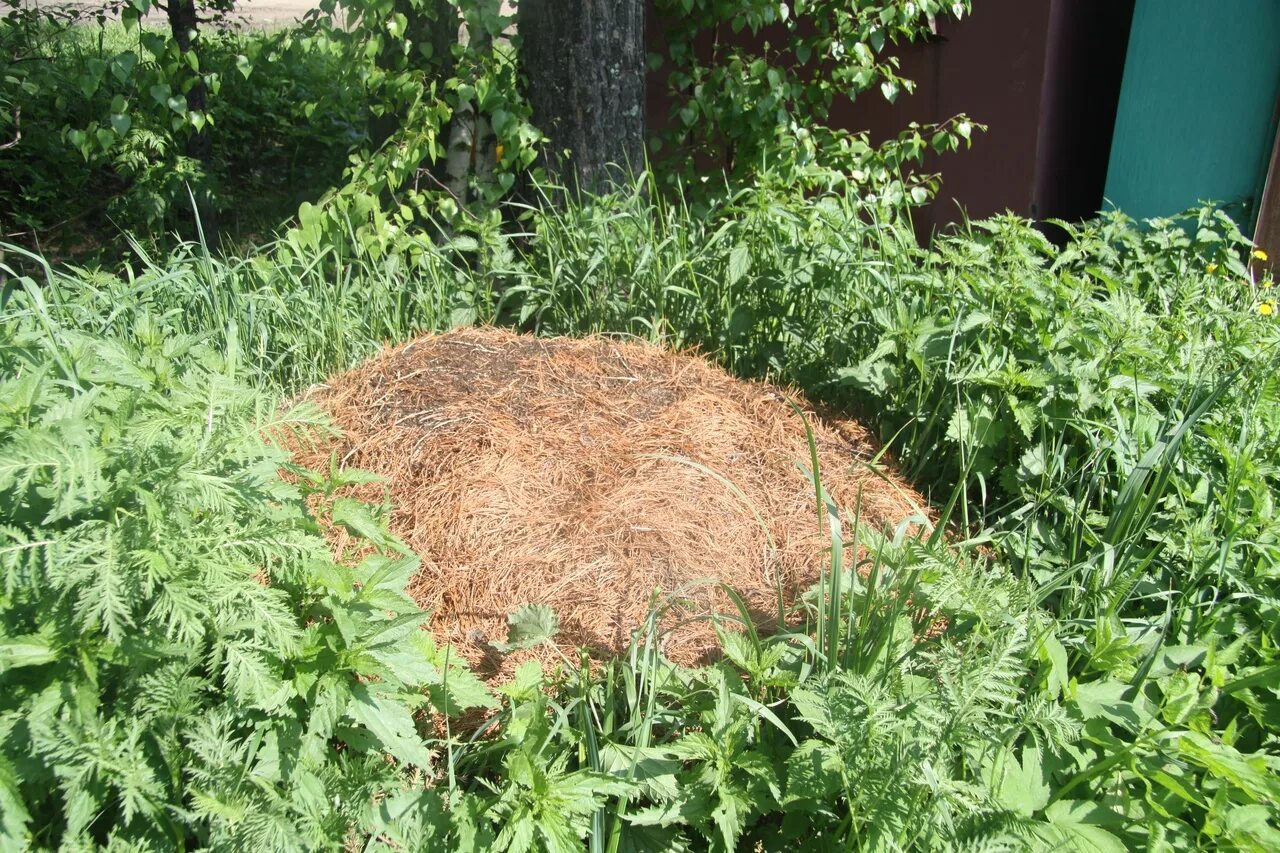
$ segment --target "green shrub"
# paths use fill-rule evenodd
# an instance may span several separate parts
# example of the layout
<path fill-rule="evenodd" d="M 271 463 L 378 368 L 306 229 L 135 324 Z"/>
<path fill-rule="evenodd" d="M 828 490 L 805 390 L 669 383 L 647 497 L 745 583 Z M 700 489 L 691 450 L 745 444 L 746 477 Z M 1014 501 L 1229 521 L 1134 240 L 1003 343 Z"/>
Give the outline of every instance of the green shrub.
<path fill-rule="evenodd" d="M 348 296 L 286 271 L 290 248 L 281 246 L 281 268 L 262 281 L 265 263 L 230 266 L 189 253 L 129 278 L 50 272 L 43 292 L 25 279 L 6 308 L 5 399 L 17 400 L 0 433 L 6 496 L 3 612 L 4 756 L 9 837 L 45 848 L 66 841 L 167 846 L 333 846 L 350 837 L 381 846 L 573 850 L 584 840 L 636 849 L 672 849 L 710 837 L 717 849 L 794 839 L 803 831 L 835 843 L 861 837 L 870 825 L 891 845 L 1025 837 L 1055 827 L 1013 808 L 997 769 L 1029 748 L 1061 746 L 1076 737 L 1070 717 L 1022 683 L 1046 622 L 1002 573 L 956 558 L 940 545 L 875 539 L 852 518 L 833 532 L 865 542 L 878 556 L 865 581 L 836 551 L 823 584 L 799 604 L 802 628 L 764 639 L 724 618 L 725 663 L 702 669 L 677 669 L 661 661 L 657 613 L 629 656 L 600 672 L 569 662 L 556 674 L 526 665 L 505 692 L 491 739 L 420 738 L 409 711 L 429 703 L 451 714 L 492 700 L 417 629 L 423 618 L 399 592 L 413 564 L 364 508 L 330 497 L 343 475 L 282 480 L 283 453 L 262 436 L 323 428 L 305 412 L 282 415 L 237 378 L 242 357 L 260 357 L 238 330 L 261 329 L 289 369 L 245 372 L 260 381 L 308 382 L 336 358 L 324 339 L 354 331 L 351 347 L 410 332 L 382 321 L 448 317 L 403 311 L 411 302 L 384 302 L 362 277 Z M 382 552 L 353 572 L 334 562 L 315 529 L 322 512 Z M 404 279 L 409 293 L 436 293 L 429 277 Z M 543 620 L 522 642 L 538 642 L 554 623 Z M 427 263 L 464 274 L 426 249 Z M 67 465 L 45 467 L 39 448 Z M 945 634 L 928 630 L 937 618 L 951 623 Z"/>
<path fill-rule="evenodd" d="M 191 194 L 211 193 L 228 237 L 257 240 L 341 178 L 349 147 L 365 135 L 366 93 L 358 86 L 331 87 L 331 80 L 350 63 L 342 44 L 319 33 L 306 37 L 289 32 L 204 32 L 198 59 L 210 90 L 207 113 L 194 122 L 181 95 L 192 74 L 165 30 L 94 20 L 82 9 L 78 14 L 19 8 L 20 4 L 0 3 L 0 145 L 10 144 L 0 161 L 0 239 L 113 257 L 120 231 L 145 241 L 168 242 L 166 231 L 175 230 L 195 239 Z M 196 129 L 209 127 L 213 147 L 208 164 L 186 157 L 185 141 Z"/>
<path fill-rule="evenodd" d="M 242 382 L 234 354 L 224 356 L 144 312 L 134 318 L 128 335 L 109 338 L 59 326 L 44 309 L 39 291 L 26 281 L 26 291 L 11 295 L 0 325 L 0 710 L 0 846 L 48 848 L 107 845 L 118 849 L 249 848 L 280 850 L 338 846 L 353 825 L 368 818 L 381 791 L 404 788 L 409 773 L 433 773 L 433 756 L 417 733 L 412 713 L 430 701 L 451 709 L 490 702 L 482 686 L 447 661 L 418 628 L 425 616 L 402 591 L 417 562 L 366 506 L 330 494 L 351 473 L 324 477 L 291 468 L 280 441 L 301 441 L 326 428 L 317 414 L 300 408 L 283 412 Z M 355 546 L 372 552 L 353 567 L 335 561 L 318 525 L 321 515 L 355 535 Z"/>
<path fill-rule="evenodd" d="M 787 185 L 805 190 L 853 186 L 865 197 L 876 196 L 888 211 L 923 203 L 937 191 L 938 176 L 925 172 L 925 155 L 955 150 L 969 143 L 976 125 L 961 114 L 932 125 L 912 122 L 895 137 L 873 141 L 867 131 L 832 124 L 831 117 L 861 98 L 893 101 L 915 91 L 915 82 L 901 77 L 894 47 L 929 38 L 938 16 L 963 16 L 971 3 L 930 0 L 847 3 L 842 0 L 802 0 L 789 4 L 743 0 L 656 0 L 653 15 L 663 26 L 663 38 L 653 45 L 650 67 L 665 75 L 670 105 L 668 122 L 651 143 L 657 168 L 671 184 L 680 180 L 701 202 L 705 188 L 717 189 L 714 182 L 702 183 L 707 171 L 723 171 L 734 186 L 750 186 L 765 172 L 783 175 Z"/>

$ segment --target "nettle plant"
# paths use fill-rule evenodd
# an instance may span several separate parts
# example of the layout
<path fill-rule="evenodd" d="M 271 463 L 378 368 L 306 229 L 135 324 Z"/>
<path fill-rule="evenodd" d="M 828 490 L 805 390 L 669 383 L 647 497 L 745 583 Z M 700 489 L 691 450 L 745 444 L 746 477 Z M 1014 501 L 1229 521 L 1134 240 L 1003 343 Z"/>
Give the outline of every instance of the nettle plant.
<path fill-rule="evenodd" d="M 713 162 L 734 178 L 752 178 L 762 173 L 778 176 L 807 191 L 851 182 L 881 196 L 888 206 L 924 202 L 937 190 L 937 176 L 909 170 L 931 151 L 948 152 L 968 143 L 977 125 L 961 114 L 935 125 L 911 124 L 895 138 L 874 145 L 868 133 L 832 126 L 828 115 L 836 107 L 869 95 L 895 101 L 901 94 L 914 92 L 914 82 L 899 75 L 899 60 L 886 52 L 895 44 L 921 39 L 933 31 L 938 14 L 961 16 L 972 6 L 969 1 L 796 0 L 794 4 L 748 0 L 658 0 L 655 8 L 666 24 L 667 56 L 650 55 L 651 68 L 668 67 L 667 85 L 672 99 L 670 126 L 653 141 L 667 171 L 689 186 Z"/>

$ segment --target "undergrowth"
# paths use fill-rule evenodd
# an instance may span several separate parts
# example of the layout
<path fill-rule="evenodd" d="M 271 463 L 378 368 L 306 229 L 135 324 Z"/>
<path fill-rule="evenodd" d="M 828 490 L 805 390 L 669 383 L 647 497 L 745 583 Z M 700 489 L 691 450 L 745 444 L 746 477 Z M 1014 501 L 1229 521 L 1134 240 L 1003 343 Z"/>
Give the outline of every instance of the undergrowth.
<path fill-rule="evenodd" d="M 107 846 L 116 849 L 246 848 L 295 849 L 334 846 L 371 811 L 377 793 L 402 786 L 402 773 L 384 758 L 430 770 L 431 757 L 415 730 L 412 712 L 429 705 L 453 710 L 490 701 L 477 681 L 450 667 L 419 626 L 425 617 L 402 590 L 418 561 L 387 532 L 371 508 L 330 494 L 353 473 L 332 478 L 292 468 L 282 443 L 309 440 L 326 427 L 316 412 L 297 407 L 283 412 L 241 379 L 236 354 L 217 352 L 149 315 L 136 316 L 128 335 L 108 338 L 61 326 L 47 314 L 38 290 L 12 296 L 0 333 L 0 495 L 0 685 L 0 838 L 7 849 Z M 370 556 L 336 563 L 317 525 L 320 515 L 353 533 Z"/>
<path fill-rule="evenodd" d="M 490 231 L 373 254 L 319 249 L 288 235 L 247 260 L 216 260 L 196 244 L 118 275 L 26 265 L 41 281 L 11 274 L 4 296 L 4 420 L 0 420 L 4 587 L 0 666 L 0 787 L 9 842 L 42 847 L 64 844 L 552 850 L 807 849 L 1274 849 L 1280 785 L 1275 479 L 1280 436 L 1273 292 L 1231 221 L 1211 210 L 1140 226 L 1117 215 L 1069 230 L 1061 247 L 1013 217 L 975 223 L 923 249 L 904 222 L 847 196 L 805 198 L 766 181 L 698 214 L 647 186 L 575 207 L 525 209 L 518 233 Z M 500 321 L 543 333 L 622 332 L 677 346 L 701 346 L 737 373 L 794 381 L 830 404 L 856 406 L 950 523 L 947 537 L 865 530 L 854 507 L 833 507 L 806 462 L 830 561 L 819 584 L 797 604 L 798 627 L 765 637 L 732 612 L 719 618 L 725 659 L 705 668 L 679 669 L 661 659 L 658 610 L 636 633 L 629 654 L 600 668 L 573 659 L 548 672 L 530 664 L 492 695 L 416 629 L 422 618 L 400 592 L 413 563 L 369 509 L 330 498 L 340 471 L 282 476 L 271 433 L 324 428 L 304 413 L 281 420 L 275 402 L 364 357 L 383 342 L 473 321 Z M 382 553 L 358 569 L 335 562 L 317 532 L 317 514 L 327 513 Z M 511 647 L 541 643 L 556 630 L 554 614 L 526 607 L 512 617 Z M 466 704 L 493 714 L 477 732 L 457 728 Z"/>
<path fill-rule="evenodd" d="M 63 258 L 115 262 L 126 249 L 124 233 L 152 245 L 173 246 L 176 235 L 195 240 L 192 192 L 212 198 L 227 245 L 259 243 L 303 201 L 313 201 L 342 175 L 350 146 L 365 136 L 368 94 L 358 86 L 332 87 L 329 82 L 350 63 L 343 47 L 320 34 L 204 28 L 199 64 L 208 83 L 212 149 L 207 163 L 188 157 L 181 122 L 168 104 L 187 110 L 173 90 L 185 91 L 165 70 L 166 30 L 149 25 L 129 28 L 117 21 L 101 20 L 86 7 L 43 11 L 7 0 L 0 5 L 0 156 L 0 239 Z"/>

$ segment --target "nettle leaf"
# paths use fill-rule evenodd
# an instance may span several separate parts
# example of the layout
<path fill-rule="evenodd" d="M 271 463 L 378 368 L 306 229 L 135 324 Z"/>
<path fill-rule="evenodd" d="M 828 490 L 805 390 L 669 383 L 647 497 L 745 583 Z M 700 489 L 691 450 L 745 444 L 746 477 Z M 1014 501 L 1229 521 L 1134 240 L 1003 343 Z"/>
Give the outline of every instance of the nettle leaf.
<path fill-rule="evenodd" d="M 735 850 L 749 818 L 753 814 L 755 803 L 748 792 L 735 786 L 722 785 L 717 790 L 717 798 L 711 814 L 711 820 L 719 831 L 724 851 Z"/>
<path fill-rule="evenodd" d="M 427 652 L 428 658 L 441 672 L 439 682 L 428 685 L 427 694 L 433 707 L 450 717 L 455 717 L 472 708 L 495 708 L 499 703 L 483 681 L 473 674 L 462 657 L 454 652 L 450 646 L 437 647 L 434 640 L 428 632 L 420 632 L 414 640 Z M 537 670 L 539 683 L 541 678 L 540 666 Z M 517 680 L 520 676 L 520 668 L 517 668 Z"/>
<path fill-rule="evenodd" d="M 692 849 L 690 842 L 678 827 L 663 827 L 647 825 L 629 824 L 621 830 L 621 840 L 618 847 L 619 853 L 684 853 Z"/>
<path fill-rule="evenodd" d="M 1039 421 L 1040 412 L 1039 408 L 1034 402 L 1018 400 L 1010 396 L 1009 401 L 1010 410 L 1015 423 L 1025 439 L 1030 440 L 1034 438 L 1036 427 Z"/>
<path fill-rule="evenodd" d="M 357 683 L 352 689 L 352 698 L 346 709 L 347 718 L 363 726 L 376 737 L 382 748 L 403 763 L 423 768 L 431 767 L 431 756 L 417 731 L 407 706 L 400 700 L 394 697 L 374 692 L 366 685 Z"/>
<path fill-rule="evenodd" d="M 559 620 L 553 609 L 548 606 L 539 604 L 527 604 L 520 607 L 508 616 L 508 638 L 506 642 L 492 644 L 500 651 L 509 652 L 531 648 L 553 638 L 559 632 Z"/>
<path fill-rule="evenodd" d="M 460 665 L 442 678 L 438 685 L 432 685 L 428 690 L 433 706 L 445 714 L 454 717 L 471 708 L 492 708 L 497 706 L 497 701 L 484 683 L 469 670 Z"/>
<path fill-rule="evenodd" d="M 303 756 L 316 763 L 322 761 L 328 746 L 328 742 L 338 726 L 352 697 L 352 686 L 333 672 L 319 678 L 312 694 L 305 734 L 301 745 Z"/>
<path fill-rule="evenodd" d="M 874 350 L 854 367 L 841 368 L 836 372 L 841 383 L 856 386 L 880 396 L 885 396 L 897 383 L 902 372 L 893 358 L 897 351 L 897 344 L 894 340 L 887 338 L 880 341 Z"/>
<path fill-rule="evenodd" d="M 419 561 L 415 554 L 394 559 L 381 555 L 372 555 L 361 562 L 356 571 L 361 587 L 356 600 L 375 609 L 392 613 L 415 614 L 419 612 L 416 604 L 404 591 L 408 582 L 419 567 Z"/>
<path fill-rule="evenodd" d="M 407 687 L 421 687 L 439 684 L 443 677 L 442 671 L 431 661 L 429 651 L 425 644 L 417 641 L 417 636 L 411 636 L 400 641 L 387 643 L 372 648 L 368 651 L 372 658 L 387 669 L 394 677 Z M 415 620 L 419 622 L 426 618 L 424 613 Z M 417 633 L 421 633 L 415 624 L 413 630 Z"/>
<path fill-rule="evenodd" d="M 1120 825 L 1121 819 L 1119 815 L 1096 804 L 1082 801 L 1062 800 L 1050 805 L 1045 814 L 1053 831 L 1046 834 L 1052 840 L 1068 849 L 1098 853 L 1123 853 L 1128 849 L 1122 841 L 1103 827 Z"/>
<path fill-rule="evenodd" d="M 712 813 L 712 794 L 705 786 L 693 784 L 693 780 L 684 778 L 680 795 L 656 805 L 629 810 L 625 816 L 629 823 L 638 826 L 670 827 L 679 825 L 696 826 L 704 825 L 710 818 Z"/>
<path fill-rule="evenodd" d="M 724 654 L 734 664 L 745 671 L 752 672 L 755 659 L 755 649 L 751 641 L 744 633 L 737 631 L 727 631 L 717 626 L 717 636 L 721 643 Z"/>
<path fill-rule="evenodd" d="M 407 547 L 387 531 L 383 525 L 374 517 L 367 504 L 350 498 L 340 497 L 335 500 L 330 512 L 333 523 L 342 526 L 349 532 L 379 546 L 389 548 L 406 555 L 411 553 Z"/>
<path fill-rule="evenodd" d="M 667 750 L 657 747 L 637 747 L 605 742 L 599 749 L 601 771 L 613 776 L 625 779 L 638 785 L 645 796 L 658 801 L 674 799 L 681 793 L 677 776 L 682 767 L 681 763 L 669 755 Z"/>
<path fill-rule="evenodd" d="M 947 438 L 961 445 L 986 448 L 996 445 L 1005 434 L 1005 430 L 992 407 L 984 401 L 976 401 L 959 406 L 952 415 L 946 434 Z"/>
<path fill-rule="evenodd" d="M 490 810 L 502 826 L 496 846 L 510 850 L 535 850 L 535 839 L 541 842 L 537 848 L 566 853 L 578 853 L 591 825 L 591 817 L 609 798 L 626 796 L 635 789 L 630 783 L 589 771 L 565 772 L 563 757 L 547 764 L 540 754 L 521 749 L 510 754 L 506 763 L 507 776 L 513 784 Z"/>

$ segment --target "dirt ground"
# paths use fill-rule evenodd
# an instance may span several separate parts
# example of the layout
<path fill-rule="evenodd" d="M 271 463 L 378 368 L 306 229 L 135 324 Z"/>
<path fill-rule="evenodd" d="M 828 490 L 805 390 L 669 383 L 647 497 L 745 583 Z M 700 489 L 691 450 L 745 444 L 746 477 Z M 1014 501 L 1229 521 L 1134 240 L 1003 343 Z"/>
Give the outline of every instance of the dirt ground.
<path fill-rule="evenodd" d="M 300 18 L 308 11 L 319 4 L 315 0 L 240 0 L 236 5 L 237 13 L 253 24 L 266 25 L 287 24 Z"/>

